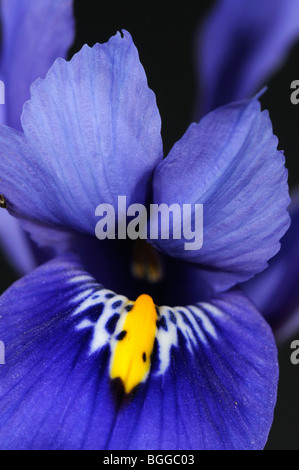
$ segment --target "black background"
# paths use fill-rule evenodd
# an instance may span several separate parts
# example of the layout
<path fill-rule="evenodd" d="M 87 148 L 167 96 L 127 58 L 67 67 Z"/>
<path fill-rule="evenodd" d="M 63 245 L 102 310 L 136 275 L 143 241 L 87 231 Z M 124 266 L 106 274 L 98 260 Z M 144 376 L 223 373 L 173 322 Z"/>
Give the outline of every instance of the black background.
<path fill-rule="evenodd" d="M 101 0 L 88 1 L 76 0 L 74 4 L 77 27 L 76 40 L 70 52 L 70 56 L 86 43 L 91 46 L 96 42 L 105 42 L 120 29 L 127 29 L 131 34 L 138 49 L 141 61 L 146 71 L 150 88 L 154 90 L 162 119 L 162 132 L 165 155 L 169 151 L 173 144 L 182 136 L 192 119 L 198 80 L 195 74 L 194 59 L 194 36 L 200 20 L 213 2 L 206 0 L 189 1 L 168 3 L 160 1 L 159 3 L 145 1 L 133 4 L 128 2 L 107 4 Z M 292 190 L 299 182 L 299 106 L 292 105 L 290 101 L 290 85 L 292 81 L 299 78 L 299 43 L 295 44 L 284 65 L 267 84 L 268 90 L 261 100 L 263 107 L 269 110 L 275 133 L 279 139 L 279 147 L 285 151 L 286 163 L 289 172 L 289 183 Z M 290 344 L 292 339 L 299 339 L 299 331 L 293 334 L 289 341 L 279 347 L 280 379 L 278 399 L 274 421 L 266 449 L 294 450 L 299 448 L 299 433 L 297 427 L 299 419 L 299 366 L 292 365 L 290 361 Z M 17 276 L 0 257 L 0 281 L 1 291 L 5 290 Z"/>

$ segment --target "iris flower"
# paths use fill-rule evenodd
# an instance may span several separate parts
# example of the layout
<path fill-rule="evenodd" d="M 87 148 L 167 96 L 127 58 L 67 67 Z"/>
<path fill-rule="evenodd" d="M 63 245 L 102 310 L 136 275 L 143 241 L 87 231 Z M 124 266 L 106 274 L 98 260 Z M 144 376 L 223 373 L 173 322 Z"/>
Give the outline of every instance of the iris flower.
<path fill-rule="evenodd" d="M 268 82 L 270 78 L 283 62 L 299 34 L 299 5 L 297 0 L 266 0 L 262 2 L 258 0 L 247 1 L 219 0 L 200 25 L 197 37 L 197 59 L 198 81 L 201 85 L 195 112 L 197 118 L 218 107 L 231 101 L 249 98 Z M 36 78 L 44 76 L 56 57 L 65 57 L 74 35 L 74 23 L 72 15 L 72 3 L 68 0 L 26 0 L 1 0 L 2 38 L 2 52 L 0 58 L 0 77 L 6 84 L 6 106 L 0 105 L 0 122 L 20 130 L 20 116 L 23 104 L 30 96 L 29 87 Z M 297 286 L 298 257 L 297 250 L 297 242 L 298 210 L 293 203 L 291 229 L 282 241 L 283 248 L 270 264 L 270 268 L 244 285 L 244 289 L 270 324 L 275 333 L 277 339 L 285 339 L 297 324 L 296 316 L 292 318 L 298 307 Z M 3 210 L 0 214 L 0 239 L 4 253 L 20 275 L 29 272 L 43 260 L 44 256 L 20 229 L 16 220 Z"/>
<path fill-rule="evenodd" d="M 0 192 L 5 206 L 41 244 L 72 247 L 15 283 L 0 298 L 0 317 L 1 340 L 5 343 L 6 364 L 0 367 L 0 443 L 4 449 L 259 449 L 265 445 L 273 417 L 278 377 L 277 352 L 271 328 L 237 285 L 266 268 L 267 262 L 280 249 L 279 241 L 289 226 L 287 173 L 282 152 L 278 150 L 268 113 L 262 110 L 257 97 L 218 108 L 190 126 L 164 159 L 161 132 L 161 121 L 154 94 L 148 87 L 146 76 L 130 34 L 123 30 L 103 45 L 85 46 L 69 62 L 57 58 L 44 79 L 37 80 L 31 87 L 31 99 L 25 103 L 21 117 L 22 131 L 1 126 Z M 199 251 L 184 251 L 184 239 L 147 241 L 113 240 L 99 241 L 94 237 L 96 223 L 95 208 L 101 203 L 111 204 L 117 212 L 118 195 L 127 196 L 127 203 L 204 204 L 204 244 Z"/>

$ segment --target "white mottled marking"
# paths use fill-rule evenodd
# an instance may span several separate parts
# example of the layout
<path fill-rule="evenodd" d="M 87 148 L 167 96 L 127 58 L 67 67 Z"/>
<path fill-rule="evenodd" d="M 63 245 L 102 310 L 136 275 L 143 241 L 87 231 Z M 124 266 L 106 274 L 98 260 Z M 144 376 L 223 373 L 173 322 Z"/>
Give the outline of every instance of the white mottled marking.
<path fill-rule="evenodd" d="M 207 346 L 209 337 L 217 339 L 217 332 L 211 320 L 213 317 L 218 318 L 224 315 L 219 309 L 212 305 L 207 303 L 203 303 L 184 307 L 177 307 L 171 308 L 167 306 L 162 306 L 158 308 L 159 316 L 158 326 L 156 336 L 158 344 L 159 365 L 157 373 L 159 375 L 164 374 L 170 365 L 171 357 L 171 348 L 178 348 L 178 332 L 179 330 L 186 340 L 186 347 L 192 355 L 200 342 Z M 115 348 L 117 335 L 122 331 L 125 320 L 128 313 L 125 307 L 130 304 L 134 304 L 134 302 L 129 301 L 127 297 L 117 294 L 96 284 L 93 278 L 86 275 L 74 277 L 71 282 L 76 283 L 88 282 L 86 289 L 79 294 L 72 301 L 76 305 L 71 315 L 80 315 L 98 305 L 102 304 L 103 308 L 97 321 L 91 321 L 89 318 L 83 317 L 81 322 L 75 326 L 78 331 L 87 328 L 93 328 L 93 333 L 89 351 L 89 354 L 93 354 L 98 351 L 106 345 L 110 343 L 112 353 Z M 109 332 L 107 328 L 107 324 L 115 315 L 119 315 L 114 332 Z"/>

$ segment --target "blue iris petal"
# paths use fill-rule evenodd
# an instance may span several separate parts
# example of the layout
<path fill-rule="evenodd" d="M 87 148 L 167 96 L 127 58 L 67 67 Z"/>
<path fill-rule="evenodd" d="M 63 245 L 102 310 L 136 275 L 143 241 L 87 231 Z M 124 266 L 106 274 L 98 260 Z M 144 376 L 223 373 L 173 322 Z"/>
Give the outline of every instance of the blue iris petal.
<path fill-rule="evenodd" d="M 299 267 L 299 242 L 298 238 L 299 228 L 299 199 L 298 194 L 294 194 L 290 208 L 291 225 L 281 242 L 281 249 L 277 255 L 271 260 L 267 269 L 249 281 L 243 284 L 242 286 L 248 296 L 254 303 L 270 324 L 275 333 L 276 339 L 283 341 L 289 338 L 298 327 L 299 322 L 298 317 L 298 312 L 299 294 L 298 289 Z"/>
<path fill-rule="evenodd" d="M 197 40 L 198 54 L 198 72 L 201 85 L 196 113 L 201 116 L 222 105 L 234 101 L 249 98 L 270 79 L 272 75 L 285 59 L 295 41 L 299 39 L 299 5 L 297 0 L 266 0 L 262 2 L 258 0 L 238 0 L 218 0 L 215 7 L 200 26 Z"/>
<path fill-rule="evenodd" d="M 5 82 L 6 100 L 6 117 L 5 121 L 9 126 L 21 130 L 20 119 L 23 105 L 30 97 L 30 85 L 38 78 L 44 78 L 49 68 L 58 57 L 65 57 L 74 37 L 74 30 L 73 5 L 71 0 L 45 0 L 41 1 L 31 0 L 2 0 L 1 5 L 2 35 L 1 76 Z"/>
<path fill-rule="evenodd" d="M 277 361 L 275 344 L 269 327 L 244 296 L 238 292 L 228 292 L 209 303 L 177 308 L 159 307 L 159 313 L 165 320 L 157 331 L 151 371 L 147 380 L 126 396 L 109 377 L 112 330 L 104 328 L 108 318 L 122 312 L 128 300 L 103 288 L 69 255 L 47 263 L 31 274 L 19 281 L 1 297 L 1 337 L 6 347 L 6 364 L 0 367 L 0 440 L 2 449 L 244 449 L 258 449 L 264 447 L 272 420 L 276 397 L 277 377 Z M 105 298 L 105 307 L 100 307 L 99 316 L 90 315 L 92 310 L 97 311 Z"/>
<path fill-rule="evenodd" d="M 5 105 L 0 106 L 1 115 L 0 122 L 16 129 L 21 129 L 20 117 L 23 105 L 30 97 L 30 86 L 38 77 L 45 77 L 48 70 L 57 57 L 65 57 L 74 37 L 74 20 L 72 12 L 72 1 L 68 0 L 3 0 L 0 5 L 1 11 L 1 29 L 2 33 L 0 67 L 0 76 L 5 84 Z M 31 271 L 37 264 L 34 254 L 26 236 L 21 230 L 17 221 L 5 211 L 0 212 L 0 237 L 3 250 L 16 270 L 21 274 Z"/>
<path fill-rule="evenodd" d="M 22 117 L 23 134 L 2 127 L 0 132 L 2 141 L 0 171 L 4 174 L 0 189 L 9 201 L 8 208 L 15 214 L 42 222 L 69 227 L 83 233 L 94 234 L 96 222 L 95 209 L 101 203 L 112 204 L 116 209 L 118 195 L 127 196 L 127 204 L 134 202 L 144 203 L 149 190 L 148 181 L 156 165 L 162 158 L 161 122 L 154 94 L 148 87 L 145 73 L 130 35 L 125 31 L 122 38 L 120 33 L 113 37 L 105 44 L 97 44 L 92 48 L 86 46 L 68 62 L 58 59 L 49 71 L 45 80 L 37 80 L 31 87 L 32 98 L 24 105 Z"/>
<path fill-rule="evenodd" d="M 203 246 L 198 250 L 185 250 L 186 239 L 150 240 L 156 247 L 170 255 L 200 264 L 205 271 L 205 279 L 211 283 L 216 291 L 227 288 L 238 282 L 246 280 L 266 268 L 268 260 L 276 254 L 280 247 L 279 241 L 289 227 L 289 216 L 287 210 L 290 201 L 288 192 L 287 175 L 283 153 L 277 150 L 277 139 L 273 134 L 271 122 L 267 112 L 261 110 L 259 101 L 255 98 L 248 101 L 227 105 L 208 114 L 197 124 L 192 124 L 181 139 L 174 146 L 167 157 L 156 168 L 153 181 L 153 198 L 155 203 L 180 204 L 183 210 L 183 204 L 203 204 Z"/>

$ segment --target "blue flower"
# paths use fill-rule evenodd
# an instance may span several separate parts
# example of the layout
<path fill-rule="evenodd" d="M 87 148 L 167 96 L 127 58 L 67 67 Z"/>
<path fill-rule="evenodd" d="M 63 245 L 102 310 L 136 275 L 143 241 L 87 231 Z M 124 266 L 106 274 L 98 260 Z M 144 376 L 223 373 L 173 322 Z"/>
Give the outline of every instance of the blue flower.
<path fill-rule="evenodd" d="M 145 73 L 130 35 L 124 31 L 102 45 L 86 46 L 68 62 L 58 58 L 44 80 L 38 80 L 31 86 L 31 99 L 24 104 L 21 120 L 23 132 L 1 126 L 0 193 L 4 195 L 7 208 L 42 245 L 53 245 L 58 252 L 67 243 L 73 243 L 72 252 L 60 254 L 13 285 L 0 299 L 1 340 L 5 343 L 6 364 L 0 367 L 0 440 L 4 449 L 263 449 L 272 422 L 278 378 L 277 355 L 272 333 L 266 322 L 236 285 L 266 268 L 267 262 L 279 249 L 279 241 L 289 226 L 287 174 L 267 112 L 262 112 L 257 98 L 227 105 L 208 114 L 198 124 L 193 123 L 164 160 L 160 130 L 161 123 L 154 94 L 148 87 Z M 156 251 L 150 240 L 137 250 L 128 240 L 97 241 L 94 236 L 96 222 L 95 209 L 100 203 L 111 203 L 116 209 L 118 195 L 126 195 L 128 203 L 204 204 L 204 245 L 199 251 L 184 251 L 184 240 L 155 240 Z M 164 280 L 151 286 L 146 280 L 160 277 L 160 263 L 164 263 Z M 138 270 L 139 281 L 129 274 L 132 262 Z"/>
<path fill-rule="evenodd" d="M 21 130 L 20 118 L 24 102 L 30 98 L 30 86 L 38 77 L 45 77 L 46 73 L 57 57 L 65 57 L 74 37 L 74 21 L 72 11 L 72 1 L 68 0 L 2 0 L 0 6 L 2 34 L 0 65 L 0 79 L 5 83 L 5 105 L 0 105 L 0 123 Z M 0 240 L 5 254 L 18 273 L 23 275 L 37 266 L 40 256 L 29 241 L 25 234 L 20 229 L 15 219 L 11 217 L 7 211 L 2 211 L 0 215 Z"/>

